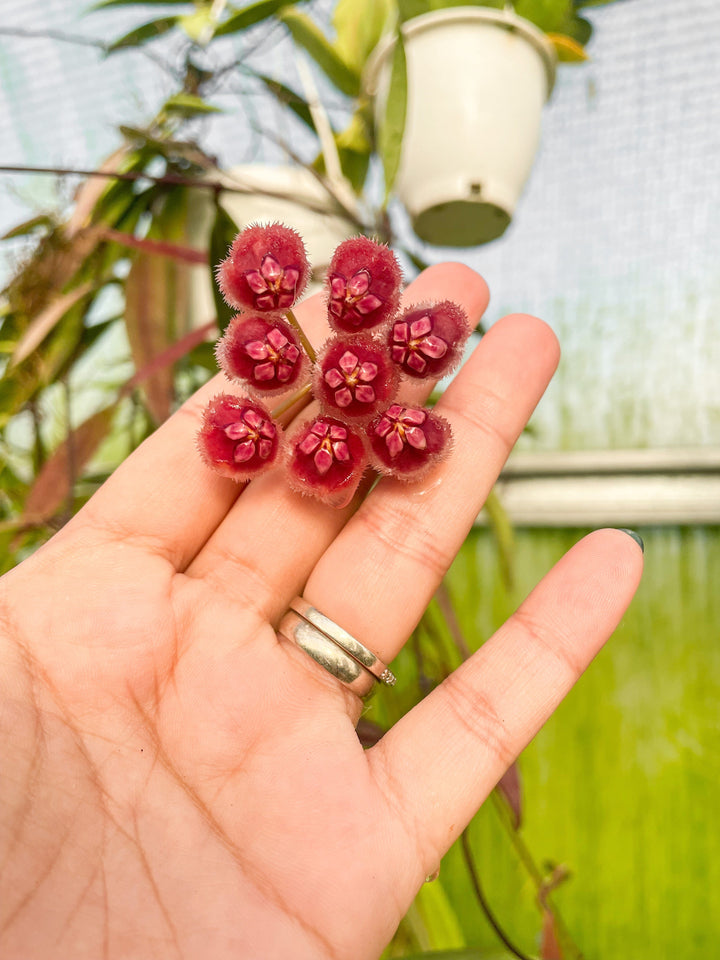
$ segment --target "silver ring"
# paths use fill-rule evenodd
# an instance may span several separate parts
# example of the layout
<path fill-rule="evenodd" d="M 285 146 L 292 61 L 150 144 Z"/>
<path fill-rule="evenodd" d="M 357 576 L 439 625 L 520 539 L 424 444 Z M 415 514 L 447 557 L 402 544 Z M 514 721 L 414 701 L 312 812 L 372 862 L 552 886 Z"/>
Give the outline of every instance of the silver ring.
<path fill-rule="evenodd" d="M 392 686 L 396 684 L 396 678 L 384 663 L 371 651 L 341 627 L 318 610 L 302 597 L 296 597 L 289 607 L 340 647 L 374 676 L 379 682 Z"/>
<path fill-rule="evenodd" d="M 321 666 L 358 696 L 364 698 L 371 692 L 376 681 L 394 685 L 397 679 L 379 658 L 358 641 L 302 598 L 298 597 L 294 600 L 278 626 L 278 633 L 301 648 Z"/>
<path fill-rule="evenodd" d="M 323 633 L 293 610 L 289 610 L 283 617 L 278 627 L 278 633 L 302 649 L 315 661 L 360 698 L 367 697 L 376 683 L 372 674 Z"/>

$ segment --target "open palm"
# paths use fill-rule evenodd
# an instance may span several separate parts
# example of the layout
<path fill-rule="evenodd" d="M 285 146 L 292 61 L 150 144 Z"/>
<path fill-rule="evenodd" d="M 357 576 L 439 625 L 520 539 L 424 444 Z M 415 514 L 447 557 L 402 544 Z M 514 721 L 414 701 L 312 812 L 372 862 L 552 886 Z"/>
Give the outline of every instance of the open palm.
<path fill-rule="evenodd" d="M 0 671 L 0 955 L 9 960 L 40 958 L 334 958 L 352 960 L 378 957 L 421 885 L 515 756 L 535 733 L 616 626 L 638 582 L 642 556 L 632 540 L 618 531 L 601 531 L 583 540 L 557 565 L 496 636 L 372 748 L 364 752 L 355 733 L 361 701 L 275 630 L 291 599 L 300 593 L 389 662 L 403 645 L 460 545 L 558 361 L 555 339 L 544 323 L 518 314 L 496 323 L 440 402 L 457 438 L 453 455 L 419 486 L 384 480 L 364 499 L 338 511 L 292 494 L 278 473 L 263 476 L 243 490 L 205 469 L 193 448 L 201 410 L 220 382 L 210 383 L 146 442 L 52 541 L 2 581 Z M 487 305 L 486 287 L 470 269 L 449 263 L 426 271 L 407 291 L 408 302 L 451 297 L 463 303 L 474 323 Z M 319 301 L 310 300 L 297 311 L 316 342 L 324 338 Z"/>

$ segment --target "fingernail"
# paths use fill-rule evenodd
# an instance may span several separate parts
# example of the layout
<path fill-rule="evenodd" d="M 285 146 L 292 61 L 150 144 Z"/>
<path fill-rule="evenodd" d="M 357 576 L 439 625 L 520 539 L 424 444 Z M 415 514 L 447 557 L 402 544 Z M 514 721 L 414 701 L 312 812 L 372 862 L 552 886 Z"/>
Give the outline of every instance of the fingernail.
<path fill-rule="evenodd" d="M 644 553 L 644 544 L 643 540 L 639 534 L 633 530 L 625 528 L 617 528 L 622 532 L 626 534 L 634 540 L 640 547 L 642 552 Z"/>

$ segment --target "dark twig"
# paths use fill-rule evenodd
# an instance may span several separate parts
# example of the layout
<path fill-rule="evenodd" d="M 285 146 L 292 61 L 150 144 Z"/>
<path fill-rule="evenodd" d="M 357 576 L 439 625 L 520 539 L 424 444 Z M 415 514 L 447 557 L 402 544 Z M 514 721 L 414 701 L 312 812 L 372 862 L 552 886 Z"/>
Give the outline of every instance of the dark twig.
<path fill-rule="evenodd" d="M 0 173 L 50 174 L 58 176 L 99 177 L 113 180 L 134 181 L 146 180 L 154 183 L 183 186 L 213 190 L 222 189 L 223 191 L 249 194 L 257 191 L 247 188 L 229 186 L 211 181 L 185 177 L 171 174 L 156 176 L 140 171 L 119 172 L 85 169 L 77 169 L 53 167 L 43 167 L 16 165 L 0 165 Z"/>
<path fill-rule="evenodd" d="M 460 835 L 461 846 L 473 889 L 483 912 L 488 922 L 505 947 L 519 960 L 535 960 L 514 945 L 500 925 L 491 908 L 484 894 L 475 865 L 467 830 Z"/>
<path fill-rule="evenodd" d="M 555 872 L 550 879 L 550 885 L 548 889 L 548 879 L 535 861 L 521 834 L 512 824 L 509 810 L 504 799 L 497 795 L 497 791 L 492 791 L 491 799 L 502 824 L 505 828 L 516 854 L 536 886 L 538 902 L 541 907 L 552 912 L 557 929 L 567 949 L 572 950 L 575 958 L 582 959 L 582 952 L 573 940 L 557 906 L 549 903 L 548 896 L 556 884 L 552 882 L 556 876 Z M 559 879 L 565 880 L 567 875 L 563 874 Z"/>

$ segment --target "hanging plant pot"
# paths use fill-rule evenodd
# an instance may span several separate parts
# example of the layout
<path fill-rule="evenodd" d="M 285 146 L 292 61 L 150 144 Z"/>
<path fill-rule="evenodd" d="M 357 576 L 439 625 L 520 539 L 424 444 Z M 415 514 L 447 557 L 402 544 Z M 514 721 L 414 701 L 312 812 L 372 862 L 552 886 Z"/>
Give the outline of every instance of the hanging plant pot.
<path fill-rule="evenodd" d="M 557 54 L 547 37 L 535 25 L 511 12 L 487 8 L 459 7 L 430 12 L 405 22 L 402 31 L 407 61 L 407 112 L 395 192 L 408 210 L 417 236 L 428 243 L 452 246 L 472 246 L 495 239 L 506 230 L 530 171 L 539 144 L 542 109 L 554 85 Z M 374 50 L 365 77 L 366 91 L 375 97 L 376 124 L 382 123 L 388 98 L 394 37 L 387 38 Z"/>
<path fill-rule="evenodd" d="M 313 269 L 313 278 L 306 290 L 306 296 L 320 289 L 323 276 L 335 248 L 341 241 L 357 232 L 357 227 L 343 215 L 339 207 L 310 170 L 297 166 L 271 166 L 253 164 L 230 168 L 221 179 L 228 189 L 220 192 L 220 204 L 240 230 L 254 222 L 282 222 L 298 231 L 305 242 Z M 192 190 L 188 204 L 188 230 L 196 243 L 207 246 L 216 212 L 212 196 L 209 190 Z M 191 269 L 190 292 L 190 309 L 195 327 L 205 323 L 215 312 L 212 277 L 205 267 Z"/>

